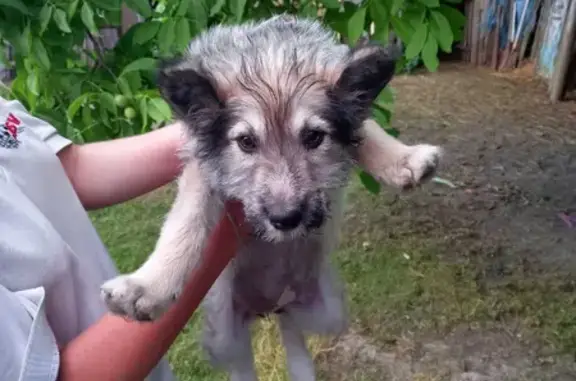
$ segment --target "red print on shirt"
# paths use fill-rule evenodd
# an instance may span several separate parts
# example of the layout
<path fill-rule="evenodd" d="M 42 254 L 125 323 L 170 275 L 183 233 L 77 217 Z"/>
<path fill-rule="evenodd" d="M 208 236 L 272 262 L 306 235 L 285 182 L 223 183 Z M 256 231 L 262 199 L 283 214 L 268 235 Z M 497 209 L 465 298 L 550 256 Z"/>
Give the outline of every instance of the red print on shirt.
<path fill-rule="evenodd" d="M 21 127 L 21 120 L 11 113 L 9 113 L 4 123 L 0 125 L 0 147 L 5 148 L 18 148 L 20 142 L 18 139 L 18 134 Z"/>

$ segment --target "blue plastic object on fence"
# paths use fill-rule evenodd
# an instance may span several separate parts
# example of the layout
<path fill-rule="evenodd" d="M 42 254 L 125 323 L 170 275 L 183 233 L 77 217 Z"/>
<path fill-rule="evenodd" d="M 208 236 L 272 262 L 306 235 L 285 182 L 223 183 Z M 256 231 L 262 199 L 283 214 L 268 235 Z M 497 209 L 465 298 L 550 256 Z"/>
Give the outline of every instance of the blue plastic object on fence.
<path fill-rule="evenodd" d="M 536 0 L 514 0 L 513 3 L 507 0 L 491 0 L 485 12 L 485 15 L 480 28 L 482 34 L 488 34 L 496 28 L 497 22 L 497 11 L 500 6 L 502 10 L 502 20 L 499 30 L 499 40 L 500 48 L 504 49 L 508 43 L 512 43 L 516 40 L 519 41 L 526 37 L 529 32 L 534 28 L 536 16 Z M 511 14 L 514 9 L 514 19 L 512 25 Z M 512 36 L 510 32 L 511 28 L 514 33 Z"/>

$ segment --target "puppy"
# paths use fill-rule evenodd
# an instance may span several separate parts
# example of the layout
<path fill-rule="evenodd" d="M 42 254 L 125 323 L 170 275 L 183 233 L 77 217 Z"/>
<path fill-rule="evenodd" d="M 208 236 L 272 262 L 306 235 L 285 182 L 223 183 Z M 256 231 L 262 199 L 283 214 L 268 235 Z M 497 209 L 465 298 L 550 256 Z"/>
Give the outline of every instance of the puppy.
<path fill-rule="evenodd" d="M 316 21 L 276 15 L 268 20 L 209 29 L 191 42 L 187 54 L 162 66 L 157 77 L 163 97 L 169 102 L 187 135 L 187 144 L 183 152 L 185 165 L 178 183 L 178 193 L 162 229 L 154 251 L 145 263 L 134 273 L 120 276 L 105 283 L 102 288 L 104 300 L 111 311 L 138 320 L 156 320 L 178 296 L 189 274 L 199 259 L 210 231 L 221 214 L 225 200 L 241 200 L 253 232 L 203 300 L 205 324 L 204 347 L 213 364 L 226 368 L 233 381 L 256 381 L 249 326 L 259 316 L 277 312 L 291 380 L 310 381 L 316 379 L 313 362 L 304 342 L 306 333 L 339 334 L 347 325 L 343 288 L 329 262 L 329 254 L 337 247 L 343 210 L 343 194 L 354 166 L 359 165 L 385 183 L 401 188 L 409 188 L 427 179 L 435 172 L 441 149 L 428 145 L 408 146 L 390 136 L 369 118 L 373 101 L 393 77 L 395 61 L 386 49 L 377 45 L 367 45 L 353 49 L 337 42 L 333 33 Z"/>

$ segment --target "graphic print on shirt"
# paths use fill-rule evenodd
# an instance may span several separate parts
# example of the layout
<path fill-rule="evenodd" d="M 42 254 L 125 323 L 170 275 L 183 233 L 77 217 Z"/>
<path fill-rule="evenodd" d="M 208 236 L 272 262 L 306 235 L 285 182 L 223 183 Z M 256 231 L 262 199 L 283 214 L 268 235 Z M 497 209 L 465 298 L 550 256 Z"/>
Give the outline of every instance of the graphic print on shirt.
<path fill-rule="evenodd" d="M 20 144 L 18 137 L 19 132 L 24 128 L 21 125 L 21 120 L 11 113 L 9 113 L 6 119 L 0 126 L 0 147 L 9 149 L 14 148 L 18 148 Z"/>

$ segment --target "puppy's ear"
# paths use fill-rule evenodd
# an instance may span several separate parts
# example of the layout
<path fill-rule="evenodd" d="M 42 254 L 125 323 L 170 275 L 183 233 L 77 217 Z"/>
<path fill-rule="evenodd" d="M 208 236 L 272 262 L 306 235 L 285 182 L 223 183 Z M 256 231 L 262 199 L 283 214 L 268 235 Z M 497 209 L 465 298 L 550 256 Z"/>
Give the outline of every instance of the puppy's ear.
<path fill-rule="evenodd" d="M 221 108 L 222 104 L 218 98 L 216 91 L 209 79 L 193 69 L 189 69 L 178 67 L 178 62 L 171 61 L 163 63 L 159 70 L 157 80 L 160 91 L 164 98 L 172 107 L 174 111 L 180 118 L 185 119 L 192 117 L 198 112 L 215 111 Z"/>
<path fill-rule="evenodd" d="M 333 135 L 338 141 L 346 146 L 356 146 L 360 139 L 357 134 L 363 122 L 370 117 L 372 103 L 394 76 L 397 53 L 387 48 L 373 44 L 368 44 L 352 49 L 345 66 L 339 77 L 334 84 L 328 91 L 329 104 L 323 117 L 333 125 Z"/>
<path fill-rule="evenodd" d="M 398 53 L 390 49 L 376 44 L 369 43 L 351 50 L 348 62 L 341 74 L 334 87 L 334 92 L 341 97 L 348 98 L 355 98 L 356 107 L 368 108 L 393 77 Z"/>

